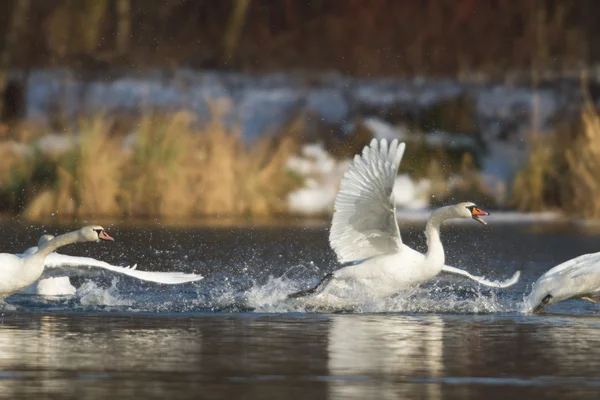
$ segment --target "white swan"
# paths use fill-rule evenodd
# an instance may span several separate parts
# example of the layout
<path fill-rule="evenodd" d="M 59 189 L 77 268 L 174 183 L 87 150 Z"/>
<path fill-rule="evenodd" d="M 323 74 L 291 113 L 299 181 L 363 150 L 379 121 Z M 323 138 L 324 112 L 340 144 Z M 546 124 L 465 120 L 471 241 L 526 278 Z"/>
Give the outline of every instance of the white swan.
<path fill-rule="evenodd" d="M 545 306 L 573 298 L 577 298 L 590 301 L 595 303 L 600 301 L 600 252 L 596 253 L 586 254 L 567 261 L 552 268 L 539 277 L 533 286 L 530 294 L 526 297 L 524 307 L 522 311 L 528 313 L 532 312 L 537 313 L 541 312 Z"/>
<path fill-rule="evenodd" d="M 4 298 L 25 288 L 40 278 L 44 270 L 44 263 L 47 256 L 60 247 L 70 244 L 81 242 L 93 242 L 102 240 L 107 241 L 115 241 L 105 231 L 101 226 L 87 226 L 77 230 L 56 237 L 48 241 L 41 246 L 36 251 L 26 255 L 19 256 L 14 254 L 4 253 L 0 253 L 0 299 Z"/>
<path fill-rule="evenodd" d="M 203 279 L 203 275 L 193 274 L 188 274 L 180 272 L 159 272 L 143 271 L 137 270 L 137 264 L 127 267 L 121 267 L 112 265 L 103 261 L 88 257 L 81 257 L 65 255 L 53 252 L 46 257 L 44 264 L 46 269 L 99 268 L 121 274 L 130 276 L 142 280 L 164 284 L 179 284 L 197 281 Z M 72 295 L 77 291 L 70 283 L 69 278 L 65 276 L 41 279 L 22 291 L 21 293 L 51 296 L 64 295 Z M 38 242 L 38 246 L 27 249 L 24 253 L 17 256 L 23 257 L 33 253 L 41 246 L 48 241 L 55 237 L 47 234 L 41 236 Z"/>
<path fill-rule="evenodd" d="M 465 271 L 444 265 L 445 257 L 439 231 L 442 221 L 453 218 L 468 218 L 486 224 L 480 217 L 489 214 L 481 210 L 473 203 L 467 202 L 440 208 L 432 213 L 428 220 L 425 232 L 427 239 L 428 250 L 425 256 L 402 243 L 396 217 L 393 189 L 396 176 L 406 145 L 395 140 L 388 145 L 386 140 L 378 141 L 374 139 L 363 150 L 362 155 L 356 155 L 341 183 L 335 202 L 329 241 L 340 263 L 353 262 L 357 264 L 344 267 L 327 275 L 313 288 L 292 294 L 287 297 L 295 298 L 331 290 L 337 286 L 341 287 L 360 288 L 374 297 L 387 297 L 409 287 L 424 283 L 443 271 L 463 275 L 485 285 L 496 287 L 505 287 L 515 283 L 520 275 L 519 271 L 508 282 L 492 282 L 473 276 Z"/>

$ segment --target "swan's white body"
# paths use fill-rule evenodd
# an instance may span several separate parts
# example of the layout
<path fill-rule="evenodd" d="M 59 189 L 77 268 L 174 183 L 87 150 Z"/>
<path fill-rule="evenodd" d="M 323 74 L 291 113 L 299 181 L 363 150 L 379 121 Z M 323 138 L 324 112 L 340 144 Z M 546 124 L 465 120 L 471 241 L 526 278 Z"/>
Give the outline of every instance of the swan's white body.
<path fill-rule="evenodd" d="M 44 296 L 70 296 L 75 295 L 77 290 L 71 283 L 69 277 L 65 276 L 58 277 L 54 277 L 39 279 L 19 292 L 21 294 Z"/>
<path fill-rule="evenodd" d="M 39 279 L 44 270 L 44 263 L 46 256 L 60 247 L 79 242 L 85 242 L 105 240 L 114 240 L 106 233 L 102 227 L 96 226 L 87 226 L 75 231 L 58 236 L 46 242 L 35 251 L 26 255 L 17 255 L 5 253 L 0 253 L 0 298 L 4 298 L 25 288 Z"/>
<path fill-rule="evenodd" d="M 428 220 L 425 232 L 427 239 L 428 250 L 426 254 L 422 254 L 407 246 L 402 242 L 397 222 L 393 189 L 396 176 L 406 146 L 394 140 L 389 145 L 385 139 L 380 142 L 374 139 L 363 151 L 361 155 L 356 155 L 341 183 L 335 202 L 335 209 L 329 239 L 339 261 L 343 263 L 352 262 L 357 264 L 344 267 L 327 276 L 328 284 L 323 281 L 313 290 L 300 292 L 289 297 L 300 297 L 306 294 L 319 292 L 314 297 L 324 297 L 338 293 L 334 296 L 338 300 L 342 291 L 347 291 L 351 297 L 357 289 L 375 297 L 387 297 L 407 288 L 424 283 L 443 271 L 463 275 L 487 286 L 506 287 L 518 281 L 519 272 L 507 282 L 492 282 L 474 276 L 465 271 L 452 267 L 445 266 L 445 256 L 439 233 L 440 226 L 445 220 L 453 218 L 472 218 L 484 223 L 478 215 L 489 215 L 480 210 L 472 203 L 462 203 L 452 206 L 443 207 L 433 212 Z"/>
<path fill-rule="evenodd" d="M 579 298 L 591 301 L 596 302 L 600 299 L 600 252 L 598 253 L 586 254 L 567 261 L 552 268 L 542 275 L 538 279 L 534 284 L 530 293 L 525 300 L 523 312 L 540 312 L 547 305 L 556 303 L 573 298 Z"/>
<path fill-rule="evenodd" d="M 103 261 L 88 257 L 82 257 L 65 255 L 54 252 L 46 256 L 44 263 L 45 269 L 53 269 L 70 270 L 70 272 L 87 268 L 97 268 L 133 277 L 142 280 L 164 284 L 179 284 L 197 281 L 203 279 L 203 275 L 193 274 L 188 274 L 180 272 L 159 272 L 143 271 L 137 270 L 137 264 L 130 267 L 125 267 L 115 266 Z M 69 278 L 65 276 L 41 279 L 25 289 L 22 293 L 51 296 L 64 295 L 72 295 L 77 291 L 70 283 Z M 31 247 L 17 257 L 25 257 L 36 252 L 39 247 Z M 42 245 L 54 237 L 50 235 L 43 235 L 39 241 L 38 246 Z"/>

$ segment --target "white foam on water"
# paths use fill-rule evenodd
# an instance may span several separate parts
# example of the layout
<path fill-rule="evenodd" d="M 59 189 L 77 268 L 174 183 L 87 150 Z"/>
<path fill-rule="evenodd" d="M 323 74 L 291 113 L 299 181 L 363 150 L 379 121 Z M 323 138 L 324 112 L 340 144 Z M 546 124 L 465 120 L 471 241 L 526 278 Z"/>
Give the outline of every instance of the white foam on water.
<path fill-rule="evenodd" d="M 270 277 L 265 285 L 255 285 L 245 292 L 245 298 L 247 305 L 255 309 L 256 312 L 265 312 L 269 313 L 301 311 L 305 311 L 305 309 L 296 305 L 292 302 L 287 301 L 287 296 L 299 290 L 297 283 L 284 277 Z"/>
<path fill-rule="evenodd" d="M 388 298 L 376 298 L 353 288 L 349 288 L 350 292 L 337 296 L 325 295 L 325 292 L 296 299 L 287 299 L 288 295 L 302 289 L 297 282 L 283 278 L 270 277 L 266 284 L 253 286 L 244 294 L 248 306 L 254 308 L 255 312 L 275 313 L 284 312 L 327 312 L 376 313 L 399 312 L 454 313 L 460 314 L 471 313 L 493 313 L 517 311 L 520 307 L 511 300 L 499 297 L 498 292 L 493 290 L 482 292 L 477 288 L 435 284 L 408 289 Z"/>
<path fill-rule="evenodd" d="M 114 278 L 112 281 L 110 287 L 106 288 L 101 287 L 91 280 L 84 282 L 82 286 L 77 290 L 76 295 L 79 299 L 80 304 L 84 306 L 133 306 L 133 301 L 122 296 L 119 292 L 116 286 L 118 279 Z"/>

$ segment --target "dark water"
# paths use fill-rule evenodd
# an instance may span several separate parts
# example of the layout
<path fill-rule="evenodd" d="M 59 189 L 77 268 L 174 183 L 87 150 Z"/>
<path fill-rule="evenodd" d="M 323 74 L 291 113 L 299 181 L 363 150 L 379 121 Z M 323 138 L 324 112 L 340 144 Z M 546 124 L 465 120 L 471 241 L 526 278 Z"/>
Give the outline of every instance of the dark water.
<path fill-rule="evenodd" d="M 506 278 L 519 268 L 523 273 L 520 283 L 506 290 L 487 290 L 448 274 L 410 293 L 376 304 L 364 304 L 354 313 L 316 313 L 280 303 L 287 293 L 314 284 L 323 274 L 337 268 L 334 255 L 327 245 L 327 225 L 248 228 L 218 227 L 179 228 L 148 224 L 135 227 L 105 226 L 119 242 L 68 246 L 62 253 L 91 256 L 116 264 L 138 263 L 140 269 L 185 271 L 205 274 L 204 281 L 177 286 L 165 286 L 96 273 L 71 278 L 79 290 L 75 297 L 47 299 L 17 294 L 8 298 L 0 319 L 0 398 L 194 398 L 221 399 L 348 398 L 352 399 L 461 398 L 597 398 L 600 394 L 600 320 L 596 304 L 573 300 L 552 306 L 541 316 L 519 314 L 519 305 L 532 282 L 547 269 L 571 257 L 600 250 L 600 231 L 565 225 L 502 225 L 490 219 L 488 228 L 475 225 L 446 226 L 442 233 L 449 264 L 489 278 Z M 28 226 L 11 221 L 0 223 L 0 240 L 4 251 L 18 252 L 35 243 L 40 233 L 64 233 L 69 226 Z M 404 242 L 419 248 L 424 247 L 420 224 L 402 230 Z"/>

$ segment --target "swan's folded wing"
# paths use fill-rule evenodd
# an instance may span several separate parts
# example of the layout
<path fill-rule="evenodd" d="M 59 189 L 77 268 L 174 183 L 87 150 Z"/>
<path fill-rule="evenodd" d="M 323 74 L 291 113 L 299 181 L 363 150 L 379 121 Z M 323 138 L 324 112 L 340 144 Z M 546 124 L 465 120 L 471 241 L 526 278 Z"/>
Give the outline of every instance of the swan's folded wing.
<path fill-rule="evenodd" d="M 600 253 L 594 253 L 590 254 L 583 255 L 567 262 L 570 264 L 567 268 L 563 269 L 564 273 L 568 274 L 572 279 L 588 275 L 600 275 Z"/>
<path fill-rule="evenodd" d="M 383 254 L 393 253 L 400 250 L 402 243 L 396 217 L 393 189 L 398 169 L 406 146 L 394 139 L 389 145 L 385 139 L 379 142 L 373 138 L 369 146 L 365 147 L 361 155 L 356 155 L 353 161 L 341 182 L 335 202 L 333 219 L 329 238 L 330 244 L 336 253 L 340 262 L 349 262 Z"/>
<path fill-rule="evenodd" d="M 81 257 L 71 256 L 55 253 L 51 253 L 46 258 L 44 264 L 46 268 L 59 268 L 66 269 L 70 268 L 93 267 L 100 268 L 117 273 L 127 275 L 142 280 L 165 284 L 178 284 L 196 281 L 203 279 L 203 275 L 192 274 L 188 274 L 180 272 L 160 272 L 142 271 L 132 268 L 114 266 L 102 261 L 87 257 Z"/>
<path fill-rule="evenodd" d="M 564 262 L 550 269 L 540 276 L 534 284 L 534 287 L 548 281 L 552 281 L 569 277 L 573 279 L 585 275 L 595 273 L 600 273 L 600 253 L 592 253 L 590 254 L 585 254 Z"/>
<path fill-rule="evenodd" d="M 483 277 L 475 276 L 464 270 L 459 269 L 451 266 L 444 265 L 442 269 L 444 272 L 456 274 L 464 276 L 486 286 L 500 288 L 505 288 L 513 285 L 518 282 L 520 275 L 520 271 L 518 271 L 510 278 L 504 281 L 494 281 L 488 280 Z"/>

